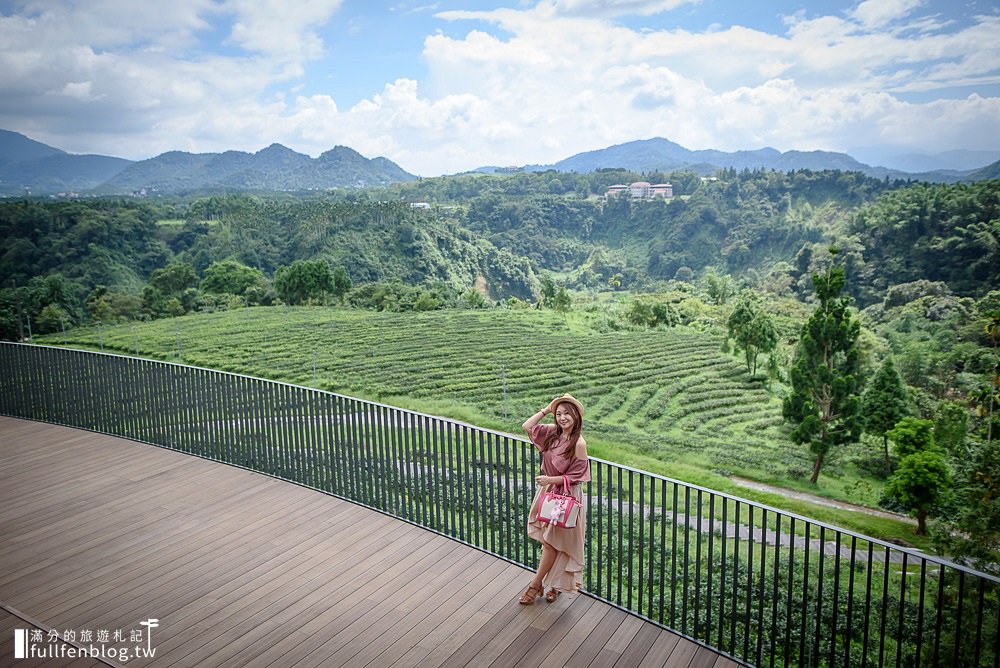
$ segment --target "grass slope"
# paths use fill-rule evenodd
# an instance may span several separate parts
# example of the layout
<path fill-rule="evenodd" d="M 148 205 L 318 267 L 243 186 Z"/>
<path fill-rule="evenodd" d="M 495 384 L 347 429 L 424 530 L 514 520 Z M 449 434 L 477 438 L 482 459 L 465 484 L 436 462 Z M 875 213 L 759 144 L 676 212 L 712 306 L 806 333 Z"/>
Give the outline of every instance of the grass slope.
<path fill-rule="evenodd" d="M 781 422 L 781 402 L 760 383 L 750 381 L 739 359 L 721 352 L 721 336 L 689 328 L 601 333 L 576 312 L 567 318 L 552 312 L 532 310 L 453 310 L 419 313 L 383 313 L 326 307 L 261 307 L 101 328 L 78 329 L 37 342 L 103 349 L 308 385 L 520 434 L 521 421 L 556 395 L 569 391 L 586 405 L 585 429 L 592 455 L 762 501 L 881 537 L 911 534 L 906 525 L 860 517 L 734 486 L 728 479 L 732 473 L 764 481 L 787 480 L 790 472 L 809 472 L 810 460 L 804 448 L 790 443 Z"/>

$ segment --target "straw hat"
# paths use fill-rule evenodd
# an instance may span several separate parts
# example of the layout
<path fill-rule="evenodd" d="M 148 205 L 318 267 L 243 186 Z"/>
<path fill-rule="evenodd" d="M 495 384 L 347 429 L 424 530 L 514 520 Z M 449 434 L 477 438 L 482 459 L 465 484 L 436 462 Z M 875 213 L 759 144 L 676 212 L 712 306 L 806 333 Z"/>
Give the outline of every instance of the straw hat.
<path fill-rule="evenodd" d="M 549 412 L 554 413 L 557 406 L 561 403 L 571 403 L 577 408 L 580 414 L 581 418 L 584 416 L 584 408 L 580 401 L 569 394 L 564 394 L 563 396 L 557 397 L 551 401 L 547 408 Z"/>

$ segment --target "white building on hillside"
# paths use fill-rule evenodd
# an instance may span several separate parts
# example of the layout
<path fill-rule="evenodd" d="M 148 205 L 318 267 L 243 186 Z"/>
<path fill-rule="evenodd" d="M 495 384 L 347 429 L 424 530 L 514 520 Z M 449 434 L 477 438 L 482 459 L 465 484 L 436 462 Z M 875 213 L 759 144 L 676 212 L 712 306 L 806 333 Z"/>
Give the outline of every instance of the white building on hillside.
<path fill-rule="evenodd" d="M 632 183 L 628 185 L 618 184 L 609 186 L 605 195 L 606 199 L 612 197 L 619 196 L 626 193 L 633 199 L 651 199 L 655 198 L 672 199 L 673 197 L 672 184 L 667 183 L 653 184 L 641 181 Z"/>

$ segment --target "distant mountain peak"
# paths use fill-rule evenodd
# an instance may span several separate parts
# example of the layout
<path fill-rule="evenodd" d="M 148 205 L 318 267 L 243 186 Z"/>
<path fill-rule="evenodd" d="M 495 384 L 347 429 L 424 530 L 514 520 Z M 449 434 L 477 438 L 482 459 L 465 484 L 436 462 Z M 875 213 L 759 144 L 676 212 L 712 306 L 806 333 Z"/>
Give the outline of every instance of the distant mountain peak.
<path fill-rule="evenodd" d="M 194 153 L 174 149 L 138 162 L 104 156 L 73 155 L 30 139 L 16 132 L 0 130 L 0 194 L 47 194 L 67 192 L 102 194 L 207 192 L 248 190 L 269 191 L 322 190 L 334 188 L 383 185 L 417 178 L 386 158 L 369 159 L 347 146 L 335 146 L 315 159 L 275 142 L 253 154 L 238 150 L 227 150 L 217 153 Z"/>
<path fill-rule="evenodd" d="M 368 160 L 361 155 L 361 154 L 347 146 L 337 145 L 332 148 L 324 152 L 319 156 L 319 160 L 341 159 L 345 158 L 352 159 L 357 159 Z"/>
<path fill-rule="evenodd" d="M 288 154 L 301 155 L 307 157 L 279 143 L 273 143 L 265 148 L 258 151 L 254 154 L 259 156 L 271 154 L 290 155 Z"/>
<path fill-rule="evenodd" d="M 163 192 L 232 191 L 249 190 L 270 191 L 323 190 L 335 188 L 371 186 L 416 179 L 390 161 L 369 160 L 350 147 L 336 146 L 314 159 L 276 143 L 254 153 L 227 151 L 223 153 L 189 154 L 186 160 L 179 159 L 174 151 L 131 166 L 99 189 L 103 192 L 133 192 L 141 190 Z"/>
<path fill-rule="evenodd" d="M 663 172 L 688 170 L 708 176 L 721 169 L 754 170 L 761 169 L 785 172 L 806 169 L 814 171 L 834 170 L 859 172 L 875 177 L 913 178 L 918 177 L 928 181 L 953 182 L 971 177 L 972 172 L 939 171 L 911 174 L 881 167 L 873 167 L 862 163 L 845 153 L 820 150 L 791 150 L 782 152 L 770 147 L 730 152 L 710 149 L 690 150 L 675 142 L 660 136 L 648 139 L 631 141 L 601 149 L 582 152 L 550 165 L 532 165 L 523 168 L 528 171 L 542 171 L 553 169 L 558 171 L 586 173 L 601 169 L 620 168 L 640 173 Z M 478 171 L 499 171 L 491 168 L 482 168 Z"/>
<path fill-rule="evenodd" d="M 13 164 L 58 155 L 67 155 L 66 152 L 31 139 L 20 133 L 6 130 L 0 130 L 0 165 Z"/>

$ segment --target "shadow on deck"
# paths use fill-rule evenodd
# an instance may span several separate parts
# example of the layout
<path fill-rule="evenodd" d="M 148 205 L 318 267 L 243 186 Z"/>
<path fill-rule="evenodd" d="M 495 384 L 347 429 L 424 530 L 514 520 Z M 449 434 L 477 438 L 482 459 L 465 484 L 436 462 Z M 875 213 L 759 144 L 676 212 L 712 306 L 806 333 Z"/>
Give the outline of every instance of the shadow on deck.
<path fill-rule="evenodd" d="M 734 661 L 588 596 L 562 597 L 554 604 L 517 605 L 516 600 L 531 577 L 527 570 L 426 530 L 340 499 L 262 475 L 152 446 L 68 428 L 0 416 L 0 665 L 14 665 L 16 629 L 24 629 L 25 651 L 49 651 L 63 658 L 25 661 L 24 665 L 118 666 L 124 649 L 127 664 L 162 666 L 700 666 L 737 666 Z M 101 660 L 70 658 L 82 649 L 104 650 Z M 50 629 L 61 637 L 50 644 Z M 156 628 L 141 624 L 155 618 Z M 141 652 L 155 650 L 152 660 Z"/>

